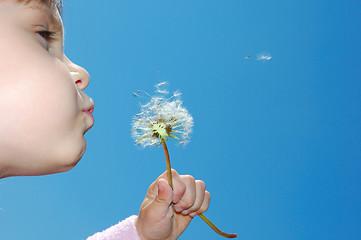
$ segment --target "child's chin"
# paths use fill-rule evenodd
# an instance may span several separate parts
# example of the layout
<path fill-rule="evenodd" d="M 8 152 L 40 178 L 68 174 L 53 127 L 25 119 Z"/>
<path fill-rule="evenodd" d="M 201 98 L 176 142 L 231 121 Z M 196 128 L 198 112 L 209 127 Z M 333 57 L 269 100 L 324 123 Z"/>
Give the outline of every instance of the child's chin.
<path fill-rule="evenodd" d="M 83 156 L 86 150 L 86 141 L 84 137 L 83 137 L 78 145 L 75 145 L 75 144 L 70 147 L 66 148 L 63 152 L 61 152 L 55 156 L 54 165 L 56 166 L 55 169 L 54 173 L 63 172 L 64 172 L 68 171 L 72 169 L 76 166 Z"/>

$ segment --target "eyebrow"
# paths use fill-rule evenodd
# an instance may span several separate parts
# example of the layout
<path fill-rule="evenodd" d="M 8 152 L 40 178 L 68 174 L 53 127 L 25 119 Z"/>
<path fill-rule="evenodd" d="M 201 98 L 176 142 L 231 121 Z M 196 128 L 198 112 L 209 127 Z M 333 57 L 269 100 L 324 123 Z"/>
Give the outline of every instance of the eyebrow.
<path fill-rule="evenodd" d="M 64 30 L 60 14 L 60 12 L 59 8 L 54 5 L 48 5 L 44 3 L 37 3 L 33 4 L 28 4 L 27 8 L 33 9 L 38 11 L 46 15 L 50 20 L 52 25 L 54 25 L 56 30 L 64 32 Z M 45 6 L 48 10 L 45 14 L 44 8 Z M 56 12 L 57 10 L 58 15 L 55 16 Z"/>

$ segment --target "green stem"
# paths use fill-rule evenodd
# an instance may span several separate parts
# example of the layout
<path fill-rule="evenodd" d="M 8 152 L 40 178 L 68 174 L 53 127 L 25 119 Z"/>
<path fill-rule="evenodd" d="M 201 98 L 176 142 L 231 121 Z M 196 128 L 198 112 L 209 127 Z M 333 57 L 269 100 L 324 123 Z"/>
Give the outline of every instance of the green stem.
<path fill-rule="evenodd" d="M 167 172 L 168 182 L 172 189 L 173 189 L 172 176 L 170 160 L 168 149 L 166 144 L 164 140 L 161 140 L 162 144 L 165 155 L 166 160 Z M 217 233 L 222 236 L 228 238 L 235 238 L 238 236 L 235 233 L 231 234 L 226 233 L 220 230 L 208 219 L 202 214 L 197 215 L 206 223 Z"/>
<path fill-rule="evenodd" d="M 172 177 L 171 166 L 169 154 L 167 146 L 164 140 L 162 140 L 163 149 L 165 154 L 166 162 L 167 171 L 168 181 L 169 186 L 173 189 Z"/>
<path fill-rule="evenodd" d="M 234 234 L 229 234 L 224 232 L 220 230 L 207 218 L 202 214 L 197 215 L 206 223 L 217 233 L 222 236 L 228 238 L 237 238 L 237 234 L 233 233 Z"/>

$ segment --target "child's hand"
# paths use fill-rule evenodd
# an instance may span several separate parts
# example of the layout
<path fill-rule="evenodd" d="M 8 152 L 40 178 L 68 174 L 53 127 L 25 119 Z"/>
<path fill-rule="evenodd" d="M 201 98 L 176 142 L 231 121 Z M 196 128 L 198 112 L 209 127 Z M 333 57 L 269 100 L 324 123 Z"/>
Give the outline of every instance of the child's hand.
<path fill-rule="evenodd" d="M 185 175 L 180 175 L 174 170 L 172 170 L 173 180 L 173 191 L 167 181 L 167 172 L 163 173 L 156 181 L 152 183 L 148 190 L 146 197 L 141 206 L 136 226 L 139 235 L 142 240 L 170 240 L 177 239 L 183 232 L 189 224 L 195 215 L 205 212 L 208 208 L 210 200 L 210 196 L 209 192 L 205 190 L 205 183 L 199 180 L 194 180 L 193 176 Z"/>

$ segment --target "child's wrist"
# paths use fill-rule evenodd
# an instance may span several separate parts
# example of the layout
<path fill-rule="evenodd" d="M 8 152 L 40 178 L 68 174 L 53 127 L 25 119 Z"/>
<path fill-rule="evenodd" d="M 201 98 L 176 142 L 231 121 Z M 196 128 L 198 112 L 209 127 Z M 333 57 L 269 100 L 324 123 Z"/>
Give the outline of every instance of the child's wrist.
<path fill-rule="evenodd" d="M 140 240 L 147 240 L 144 236 L 143 232 L 140 230 L 142 229 L 140 225 L 141 225 L 140 221 L 139 220 L 139 215 L 137 219 L 136 218 L 135 226 Z"/>

